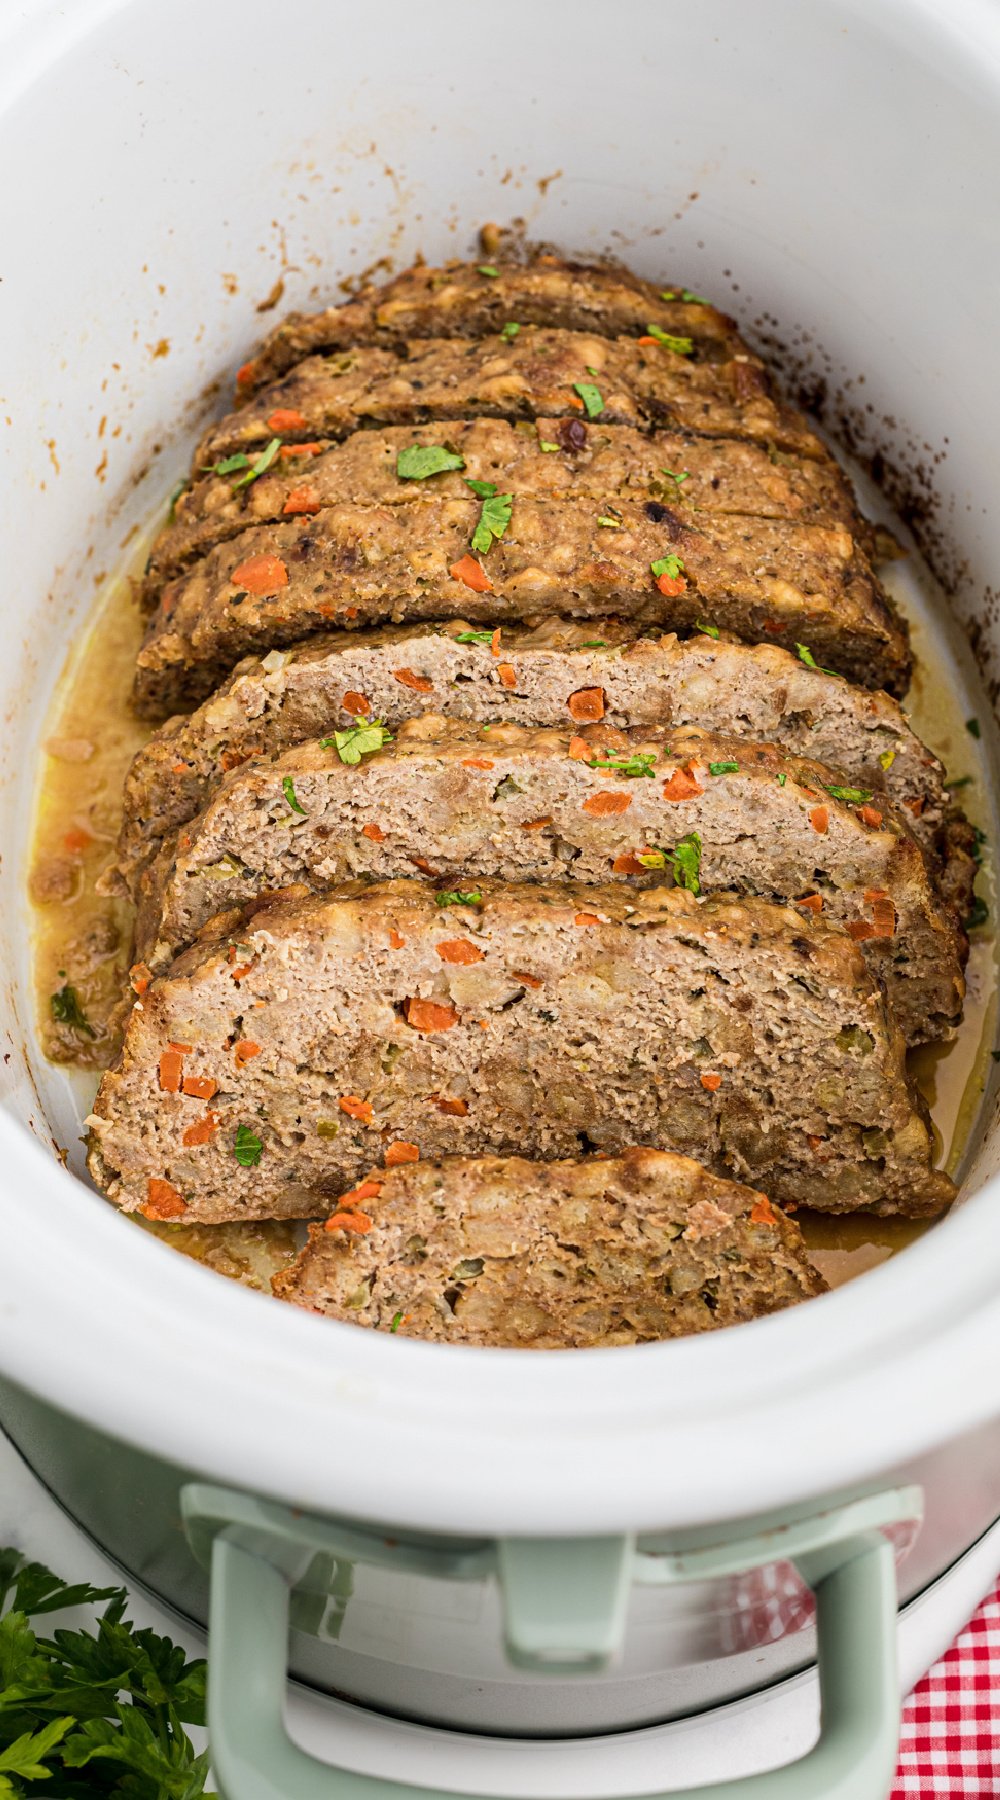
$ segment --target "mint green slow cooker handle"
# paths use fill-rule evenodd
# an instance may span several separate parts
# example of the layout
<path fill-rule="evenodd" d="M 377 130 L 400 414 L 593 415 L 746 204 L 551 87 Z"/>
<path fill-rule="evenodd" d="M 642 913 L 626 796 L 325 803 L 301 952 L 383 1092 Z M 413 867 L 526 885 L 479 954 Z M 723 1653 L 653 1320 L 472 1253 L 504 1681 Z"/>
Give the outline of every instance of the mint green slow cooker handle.
<path fill-rule="evenodd" d="M 816 1597 L 821 1724 L 818 1742 L 804 1758 L 776 1770 L 694 1789 L 664 1789 L 663 1800 L 886 1800 L 895 1769 L 899 1729 L 894 1552 L 883 1526 L 920 1517 L 920 1492 L 907 1489 L 871 1495 L 742 1540 L 678 1551 L 636 1546 L 630 1538 L 502 1540 L 499 1544 L 405 1544 L 302 1515 L 225 1490 L 192 1485 L 183 1496 L 185 1522 L 194 1553 L 211 1568 L 208 1723 L 212 1770 L 222 1800 L 449 1800 L 449 1793 L 337 1769 L 310 1756 L 290 1739 L 284 1717 L 292 1591 L 306 1592 L 344 1560 L 362 1560 L 402 1570 L 470 1579 L 496 1573 L 504 1600 L 507 1656 L 522 1667 L 563 1674 L 605 1667 L 620 1640 L 629 1585 L 666 1585 L 739 1573 L 764 1563 L 792 1560 Z"/>

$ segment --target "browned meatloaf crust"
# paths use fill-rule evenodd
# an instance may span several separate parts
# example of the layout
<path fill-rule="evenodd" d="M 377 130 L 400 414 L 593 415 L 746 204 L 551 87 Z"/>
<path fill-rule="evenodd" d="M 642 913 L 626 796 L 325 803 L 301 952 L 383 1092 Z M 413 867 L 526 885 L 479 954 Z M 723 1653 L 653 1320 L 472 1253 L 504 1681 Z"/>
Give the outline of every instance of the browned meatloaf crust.
<path fill-rule="evenodd" d="M 320 1215 L 400 1141 L 427 1157 L 483 1151 L 553 1159 L 592 1148 L 615 1153 L 639 1141 L 697 1156 L 716 1171 L 759 1183 L 774 1199 L 839 1211 L 935 1214 L 954 1197 L 953 1183 L 933 1168 L 926 1111 L 906 1075 L 904 1041 L 858 948 L 841 928 L 759 900 L 695 899 L 678 889 L 485 886 L 478 906 L 442 906 L 430 885 L 415 881 L 346 888 L 335 898 L 286 897 L 249 915 L 226 915 L 147 990 L 130 1015 L 120 1065 L 103 1078 L 91 1120 L 90 1167 L 101 1188 L 122 1208 L 199 1221 Z"/>
<path fill-rule="evenodd" d="M 469 554 L 480 511 L 478 501 L 442 499 L 404 508 L 336 505 L 312 518 L 256 527 L 215 549 L 166 587 L 137 661 L 135 701 L 142 716 L 159 717 L 202 699 L 246 652 L 279 647 L 336 624 L 348 627 L 459 616 L 496 623 L 561 613 L 590 618 L 611 612 L 635 621 L 693 629 L 700 621 L 755 642 L 775 637 L 807 645 L 817 661 L 866 684 L 902 692 L 909 680 L 910 658 L 905 630 L 892 610 L 865 554 L 844 529 L 718 516 L 695 526 L 664 505 L 651 518 L 644 507 L 622 502 L 616 529 L 607 528 L 592 501 L 515 500 L 507 530 L 480 560 Z M 469 586 L 467 576 L 489 584 L 484 592 Z M 664 574 L 658 567 L 664 558 L 677 558 Z"/>
<path fill-rule="evenodd" d="M 845 922 L 885 985 L 899 1024 L 910 1043 L 946 1036 L 960 1015 L 964 988 L 958 935 L 952 915 L 933 887 L 921 850 L 906 825 L 872 790 L 844 787 L 829 768 L 737 736 L 655 726 L 624 731 L 601 724 L 572 728 L 479 727 L 430 715 L 402 726 L 395 739 L 351 765 L 328 738 L 300 743 L 273 762 L 245 765 L 224 779 L 209 805 L 161 854 L 142 880 L 136 943 L 138 957 L 160 967 L 217 912 L 299 882 L 320 891 L 352 878 L 410 875 L 416 869 L 467 891 L 478 879 L 607 881 L 615 876 L 649 887 L 670 879 L 674 846 L 687 843 L 689 858 L 678 866 L 679 884 L 706 891 L 728 889 L 802 904 Z"/>
<path fill-rule="evenodd" d="M 625 269 L 540 257 L 527 266 L 484 260 L 476 265 L 455 260 L 441 267 L 419 265 L 403 271 L 383 287 L 370 287 L 351 300 L 310 315 L 294 313 L 283 320 L 239 373 L 239 393 L 245 398 L 311 354 L 364 345 L 393 344 L 419 338 L 473 338 L 499 334 L 508 322 L 591 332 L 612 337 L 647 335 L 650 325 L 690 343 L 690 353 L 698 359 L 720 360 L 743 348 L 733 321 L 706 301 L 688 295 L 687 289 L 649 283 Z"/>
<path fill-rule="evenodd" d="M 588 416 L 577 383 L 597 387 L 602 424 L 663 427 L 774 444 L 781 451 L 822 457 L 827 454 L 802 416 L 773 399 L 764 364 L 744 352 L 723 363 L 697 362 L 654 343 L 651 347 L 629 338 L 608 339 L 585 333 L 526 327 L 512 340 L 416 340 L 395 349 L 361 348 L 328 357 L 311 356 L 207 430 L 192 465 L 199 470 L 232 453 L 266 445 L 276 433 L 288 442 L 343 437 L 359 427 L 386 424 L 418 424 L 433 418 L 458 420 L 479 416 L 515 419 Z"/>
<path fill-rule="evenodd" d="M 215 545 L 253 525 L 342 503 L 386 505 L 419 502 L 430 494 L 468 500 L 467 475 L 529 498 L 581 497 L 612 503 L 617 496 L 667 504 L 695 524 L 700 514 L 732 513 L 844 527 L 860 540 L 870 543 L 870 529 L 860 516 L 850 484 L 834 460 L 781 455 L 761 445 L 737 439 L 713 439 L 673 432 L 650 433 L 576 418 L 515 425 L 499 418 L 358 431 L 340 443 L 284 444 L 263 474 L 248 482 L 246 468 L 202 475 L 175 500 L 173 516 L 153 547 L 142 595 L 147 605 L 154 604 L 163 581 Z M 399 477 L 396 459 L 408 448 L 441 445 L 462 457 L 464 466 L 419 479 Z"/>
<path fill-rule="evenodd" d="M 336 1320 L 432 1341 L 524 1349 L 583 1348 L 648 1342 L 741 1323 L 821 1293 L 827 1285 L 811 1266 L 798 1228 L 760 1193 L 714 1177 L 692 1159 L 636 1147 L 617 1157 L 540 1163 L 518 1157 L 450 1158 L 374 1170 L 363 1184 L 364 1196 L 343 1214 L 347 1228 L 312 1227 L 308 1247 L 272 1284 L 278 1297 Z"/>
<path fill-rule="evenodd" d="M 242 663 L 226 683 L 192 715 L 172 718 L 137 755 L 126 778 L 123 824 L 117 855 L 127 889 L 166 835 L 194 818 L 223 774 L 255 755 L 278 753 L 300 740 L 350 727 L 358 714 L 383 720 L 391 729 L 426 712 L 445 711 L 455 719 L 543 726 L 596 717 L 619 727 L 656 724 L 737 730 L 836 768 L 849 781 L 884 794 L 900 808 L 964 917 L 974 872 L 968 829 L 944 792 L 942 766 L 913 734 L 899 705 L 886 694 L 854 688 L 773 645 L 750 646 L 710 638 L 636 637 L 631 629 L 607 618 L 585 623 L 555 618 L 535 628 L 505 627 L 497 637 L 462 620 L 428 626 L 390 626 L 359 633 L 334 633 Z"/>

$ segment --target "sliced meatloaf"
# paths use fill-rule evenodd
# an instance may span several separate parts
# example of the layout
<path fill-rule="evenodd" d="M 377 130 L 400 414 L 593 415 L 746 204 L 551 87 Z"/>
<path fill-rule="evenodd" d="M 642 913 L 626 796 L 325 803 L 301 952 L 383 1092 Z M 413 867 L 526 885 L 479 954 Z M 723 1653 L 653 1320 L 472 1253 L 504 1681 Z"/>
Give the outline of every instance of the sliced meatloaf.
<path fill-rule="evenodd" d="M 208 430 L 192 463 L 197 471 L 237 452 L 265 446 L 276 434 L 288 442 L 343 437 L 358 428 L 383 424 L 418 424 L 433 418 L 459 420 L 476 416 L 531 420 L 550 416 L 599 418 L 603 423 L 691 430 L 714 436 L 742 436 L 793 453 L 822 456 L 826 453 L 802 416 L 773 399 L 764 364 L 744 352 L 723 363 L 697 362 L 657 343 L 640 344 L 633 338 L 608 339 L 585 333 L 527 327 L 511 340 L 418 340 L 390 349 L 362 348 L 326 357 L 312 355 Z"/>
<path fill-rule="evenodd" d="M 309 1245 L 272 1283 L 279 1298 L 334 1319 L 432 1341 L 512 1348 L 579 1348 L 641 1343 L 739 1324 L 823 1292 L 826 1284 L 810 1264 L 798 1228 L 761 1194 L 713 1176 L 691 1159 L 644 1147 L 614 1157 L 540 1163 L 518 1157 L 448 1158 L 375 1169 L 361 1185 L 363 1198 L 349 1197 L 346 1209 L 310 1231 Z"/>
<path fill-rule="evenodd" d="M 372 286 L 350 300 L 309 315 L 294 313 L 286 317 L 239 372 L 238 389 L 243 398 L 276 379 L 308 355 L 362 345 L 393 344 L 419 338 L 477 338 L 500 333 L 504 327 L 535 325 L 590 332 L 611 337 L 648 335 L 650 325 L 690 345 L 689 354 L 702 360 L 720 360 L 743 348 L 732 320 L 680 284 L 654 284 L 613 265 L 587 265 L 544 256 L 527 264 L 452 261 L 439 268 L 421 264 L 405 270 L 382 287 Z"/>
<path fill-rule="evenodd" d="M 668 505 L 695 524 L 700 514 L 732 513 L 844 527 L 868 546 L 871 538 L 848 481 L 833 459 L 780 456 L 762 445 L 736 439 L 710 439 L 687 433 L 645 431 L 563 418 L 513 425 L 504 419 L 482 419 L 439 425 L 387 427 L 355 432 L 341 443 L 282 444 L 266 470 L 250 482 L 251 459 L 236 469 L 202 474 L 175 502 L 173 516 L 153 547 L 142 592 L 146 605 L 153 604 L 164 581 L 213 546 L 255 524 L 318 512 L 335 503 L 403 505 L 435 495 L 468 500 L 466 477 L 493 482 L 500 492 L 510 489 L 527 498 L 581 497 L 612 503 L 618 497 Z M 463 464 L 425 477 L 399 476 L 399 455 L 413 448 L 448 448 Z"/>
<path fill-rule="evenodd" d="M 483 886 L 478 905 L 444 905 L 428 883 L 407 881 L 346 888 L 330 899 L 289 894 L 251 914 L 223 916 L 149 988 L 130 1014 L 120 1065 L 103 1078 L 91 1120 L 90 1165 L 97 1183 L 124 1210 L 200 1221 L 322 1215 L 383 1156 L 496 1153 L 553 1159 L 595 1149 L 614 1153 L 639 1142 L 696 1156 L 714 1170 L 758 1183 L 774 1198 L 835 1211 L 935 1214 L 953 1198 L 953 1183 L 933 1169 L 926 1111 L 906 1075 L 903 1038 L 857 946 L 838 925 L 759 900 L 697 899 L 679 889 Z"/>
<path fill-rule="evenodd" d="M 638 622 L 692 628 L 702 622 L 752 641 L 776 637 L 808 645 L 816 660 L 870 685 L 902 691 L 909 680 L 910 658 L 906 634 L 858 543 L 844 529 L 718 516 L 695 525 L 659 503 L 652 518 L 645 507 L 622 501 L 610 525 L 592 501 L 527 500 L 517 497 L 502 535 L 485 554 L 473 555 L 469 546 L 480 525 L 480 501 L 440 499 L 405 508 L 335 505 L 312 518 L 256 527 L 214 549 L 166 587 L 137 660 L 135 702 L 143 717 L 158 717 L 204 698 L 243 654 L 287 645 L 319 629 L 459 616 L 497 623 L 562 613 L 591 618 L 611 612 Z"/>
<path fill-rule="evenodd" d="M 791 902 L 844 921 L 882 980 L 908 1042 L 943 1036 L 960 1015 L 963 993 L 959 937 L 953 917 L 932 884 L 921 850 L 901 817 L 871 790 L 847 786 L 827 767 L 742 738 L 657 726 L 622 731 L 599 723 L 578 728 L 479 727 L 430 715 L 402 726 L 394 739 L 348 762 L 364 739 L 358 731 L 297 745 L 272 762 L 246 765 L 225 778 L 207 807 L 149 867 L 140 884 L 136 953 L 153 967 L 163 966 L 215 913 L 300 881 L 318 891 L 361 876 L 383 878 L 420 871 L 466 891 L 479 879 L 607 881 L 614 876 L 652 887 L 672 877 L 694 892 L 728 889 Z"/>

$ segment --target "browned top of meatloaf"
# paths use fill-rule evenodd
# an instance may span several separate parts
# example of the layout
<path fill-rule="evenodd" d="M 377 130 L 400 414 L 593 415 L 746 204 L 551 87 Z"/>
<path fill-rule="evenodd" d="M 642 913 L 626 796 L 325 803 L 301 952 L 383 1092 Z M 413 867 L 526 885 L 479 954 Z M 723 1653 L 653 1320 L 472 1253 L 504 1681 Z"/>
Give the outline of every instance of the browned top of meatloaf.
<path fill-rule="evenodd" d="M 477 500 L 430 499 L 408 508 L 332 506 L 313 518 L 257 527 L 216 548 L 166 587 L 137 661 L 135 701 L 143 716 L 156 716 L 203 697 L 246 651 L 277 647 L 334 624 L 353 626 L 460 615 L 496 623 L 560 612 L 588 617 L 614 612 L 633 620 L 692 628 L 700 621 L 752 640 L 775 636 L 809 645 L 817 660 L 871 685 L 898 691 L 908 682 L 910 659 L 906 635 L 860 547 L 844 529 L 727 517 L 693 522 L 663 505 L 652 519 L 641 505 L 621 503 L 615 529 L 603 524 L 593 502 L 517 499 L 504 535 L 481 557 L 469 553 L 481 506 Z"/>
<path fill-rule="evenodd" d="M 844 921 L 882 977 L 902 1029 L 912 1043 L 941 1036 L 959 1017 L 964 989 L 955 921 L 932 885 L 921 851 L 902 818 L 866 789 L 844 787 L 831 769 L 738 736 L 653 726 L 624 731 L 602 724 L 560 728 L 480 727 L 427 714 L 402 726 L 395 738 L 350 763 L 358 737 L 306 741 L 271 762 L 246 765 L 224 779 L 208 806 L 163 853 L 143 879 L 137 926 L 137 955 L 158 967 L 219 911 L 300 881 L 322 891 L 347 879 L 426 873 L 460 889 L 481 878 L 605 882 L 614 875 L 647 887 L 672 877 L 695 892 L 727 888 L 782 900 L 797 900 Z M 673 847 L 683 840 L 690 853 L 675 863 Z"/>
<path fill-rule="evenodd" d="M 427 626 L 389 626 L 356 633 L 330 633 L 244 663 L 193 715 L 174 717 L 138 753 L 127 776 L 118 862 L 128 888 L 165 834 L 194 818 L 223 774 L 253 756 L 278 753 L 298 740 L 349 727 L 359 714 L 384 720 L 391 729 L 426 712 L 446 710 L 453 717 L 486 723 L 505 719 L 524 725 L 557 725 L 570 718 L 600 718 L 620 727 L 656 724 L 737 730 L 812 757 L 903 807 L 923 848 L 939 867 L 948 806 L 941 765 L 913 734 L 899 705 L 886 694 L 854 688 L 771 644 L 752 647 L 711 637 L 634 636 L 634 629 L 609 619 L 586 622 L 556 618 L 532 628 L 505 626 L 497 637 L 464 619 Z M 510 662 L 517 673 L 514 688 L 505 686 L 499 670 Z"/>
<path fill-rule="evenodd" d="M 631 338 L 610 339 L 589 333 L 526 327 L 512 340 L 416 340 L 392 349 L 360 348 L 326 357 L 310 356 L 207 431 L 192 461 L 195 471 L 237 451 L 266 445 L 276 433 L 288 441 L 345 436 L 359 427 L 484 416 L 514 419 L 592 416 L 576 385 L 598 390 L 593 403 L 603 423 L 691 430 L 714 436 L 742 436 L 802 455 L 826 455 L 804 418 L 772 399 L 764 364 L 744 352 L 723 363 L 696 362 L 658 344 L 644 345 Z"/>
<path fill-rule="evenodd" d="M 432 1341 L 516 1348 L 584 1348 L 644 1342 L 737 1324 L 823 1292 L 826 1284 L 810 1265 L 799 1229 L 760 1193 L 714 1177 L 692 1159 L 636 1147 L 617 1157 L 540 1163 L 517 1157 L 451 1158 L 374 1170 L 363 1185 L 371 1191 L 344 1215 L 351 1228 L 312 1227 L 308 1247 L 272 1284 L 280 1298 L 334 1319 Z"/>
<path fill-rule="evenodd" d="M 311 314 L 293 313 L 283 320 L 239 373 L 239 392 L 245 397 L 314 352 L 423 338 L 476 337 L 500 333 L 508 322 L 588 331 L 615 337 L 647 334 L 650 324 L 690 345 L 690 355 L 715 361 L 743 347 L 731 319 L 680 284 L 646 282 L 630 271 L 609 265 L 575 263 L 544 256 L 529 264 L 451 261 L 440 268 L 419 264 L 402 272 L 385 285 L 369 287 L 352 299 Z"/>
<path fill-rule="evenodd" d="M 435 495 L 468 499 L 467 476 L 534 498 L 585 497 L 611 502 L 618 496 L 668 505 L 696 524 L 699 514 L 732 513 L 842 526 L 864 541 L 868 528 L 861 518 L 850 485 L 832 458 L 779 457 L 765 446 L 738 439 L 714 439 L 676 432 L 656 433 L 565 418 L 513 424 L 500 418 L 359 430 L 340 443 L 283 444 L 262 474 L 248 481 L 253 461 L 220 474 L 209 470 L 175 500 L 173 516 L 153 546 L 143 592 L 147 605 L 154 602 L 163 581 L 216 544 L 253 525 L 287 516 L 308 515 L 336 503 L 403 505 Z M 463 467 L 420 478 L 401 477 L 396 470 L 400 453 L 412 447 L 444 447 L 462 458 Z"/>
<path fill-rule="evenodd" d="M 949 1203 L 954 1186 L 930 1166 L 931 1142 L 923 1106 L 906 1077 L 903 1040 L 857 947 L 841 928 L 760 900 L 696 899 L 680 890 L 482 884 L 478 904 L 446 905 L 427 883 L 400 881 L 345 889 L 330 898 L 282 897 L 250 914 L 224 915 L 148 989 L 129 1017 L 121 1063 L 102 1080 L 91 1125 L 91 1168 L 100 1185 L 123 1208 L 197 1220 L 314 1215 L 361 1178 L 381 1149 L 403 1140 L 427 1156 L 485 1151 L 552 1158 L 643 1142 L 697 1156 L 717 1171 L 755 1180 L 775 1198 L 839 1210 L 933 1214 Z"/>

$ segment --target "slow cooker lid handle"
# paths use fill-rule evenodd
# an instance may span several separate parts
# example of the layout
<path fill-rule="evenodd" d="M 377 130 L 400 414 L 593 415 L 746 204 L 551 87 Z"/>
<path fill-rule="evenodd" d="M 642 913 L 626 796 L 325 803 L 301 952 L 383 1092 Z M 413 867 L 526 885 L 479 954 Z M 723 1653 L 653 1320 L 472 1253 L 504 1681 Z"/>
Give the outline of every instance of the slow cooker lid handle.
<path fill-rule="evenodd" d="M 790 1559 L 815 1593 L 821 1721 L 818 1741 L 804 1758 L 776 1770 L 691 1789 L 665 1791 L 661 1800 L 885 1800 L 894 1773 L 899 1737 L 895 1557 L 884 1526 L 920 1517 L 921 1495 L 911 1487 L 870 1495 L 752 1537 L 674 1552 L 665 1546 L 637 1552 L 632 1539 L 456 1541 L 410 1545 L 305 1516 L 236 1492 L 194 1484 L 184 1490 L 182 1505 L 191 1548 L 211 1569 L 208 1710 L 210 1753 L 216 1786 L 223 1800 L 452 1800 L 452 1793 L 346 1771 L 313 1758 L 290 1739 L 284 1714 L 292 1591 L 314 1577 L 319 1556 L 329 1569 L 354 1558 L 471 1580 L 495 1569 L 504 1596 L 507 1655 L 520 1666 L 562 1674 L 604 1667 L 620 1641 L 630 1583 L 664 1585 L 727 1575 Z M 454 1795 L 454 1800 L 484 1800 L 484 1796 Z"/>

